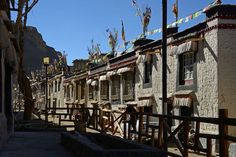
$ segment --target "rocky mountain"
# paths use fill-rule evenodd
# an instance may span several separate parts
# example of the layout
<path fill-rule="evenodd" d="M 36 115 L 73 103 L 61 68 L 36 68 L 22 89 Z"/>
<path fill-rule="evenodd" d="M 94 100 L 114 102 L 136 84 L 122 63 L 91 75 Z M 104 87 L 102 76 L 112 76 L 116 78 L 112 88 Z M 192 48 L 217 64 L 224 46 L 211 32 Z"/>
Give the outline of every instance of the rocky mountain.
<path fill-rule="evenodd" d="M 52 47 L 48 46 L 44 40 L 43 41 L 42 35 L 38 32 L 37 28 L 30 26 L 29 25 L 25 31 L 24 38 L 25 39 L 24 48 L 25 52 L 24 53 L 24 68 L 27 74 L 30 74 L 31 71 L 41 70 L 42 69 L 42 65 L 43 57 L 47 56 L 50 58 L 50 62 L 53 62 L 56 58 L 58 61 L 58 54 L 61 54 L 61 52 L 57 51 Z"/>

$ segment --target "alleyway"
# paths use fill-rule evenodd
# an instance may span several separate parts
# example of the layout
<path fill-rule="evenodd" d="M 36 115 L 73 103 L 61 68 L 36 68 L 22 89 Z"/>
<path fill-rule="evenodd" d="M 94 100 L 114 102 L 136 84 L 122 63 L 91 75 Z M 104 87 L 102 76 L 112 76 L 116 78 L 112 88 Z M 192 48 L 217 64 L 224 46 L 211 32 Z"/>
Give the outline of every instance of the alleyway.
<path fill-rule="evenodd" d="M 10 139 L 8 143 L 4 146 L 2 151 L 0 151 L 0 157 L 72 157 L 72 155 L 61 145 L 60 144 L 60 134 L 57 132 L 16 132 Z"/>

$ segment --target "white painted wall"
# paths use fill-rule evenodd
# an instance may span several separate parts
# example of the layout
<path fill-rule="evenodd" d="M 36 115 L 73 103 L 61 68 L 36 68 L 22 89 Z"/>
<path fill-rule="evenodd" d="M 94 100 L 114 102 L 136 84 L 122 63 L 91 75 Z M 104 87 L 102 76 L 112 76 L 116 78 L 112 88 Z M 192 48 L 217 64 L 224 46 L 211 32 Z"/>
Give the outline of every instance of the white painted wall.
<path fill-rule="evenodd" d="M 228 109 L 228 113 L 230 118 L 236 118 L 236 69 L 235 71 L 236 63 L 236 30 L 234 29 L 222 29 L 218 30 L 218 51 L 219 55 L 218 66 L 218 73 L 219 81 L 218 79 L 219 97 L 219 107 L 223 109 Z M 218 23 L 236 24 L 236 20 L 224 20 L 218 19 Z M 233 127 L 229 129 L 229 133 L 232 135 L 236 135 L 236 128 L 235 127 L 233 129 Z"/>

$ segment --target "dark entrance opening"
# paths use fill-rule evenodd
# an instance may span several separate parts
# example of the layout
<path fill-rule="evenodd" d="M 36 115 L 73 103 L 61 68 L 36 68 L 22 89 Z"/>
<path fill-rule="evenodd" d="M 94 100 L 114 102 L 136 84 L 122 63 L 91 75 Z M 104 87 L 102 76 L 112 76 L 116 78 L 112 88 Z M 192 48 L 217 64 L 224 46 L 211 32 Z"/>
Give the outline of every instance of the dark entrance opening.
<path fill-rule="evenodd" d="M 7 120 L 7 128 L 8 132 L 12 131 L 13 127 L 13 119 L 12 102 L 12 96 L 11 98 L 12 92 L 12 77 L 11 79 L 12 68 L 7 64 L 5 64 L 5 86 L 4 90 L 5 94 L 4 98 L 5 102 L 4 105 L 5 103 L 5 113 Z"/>

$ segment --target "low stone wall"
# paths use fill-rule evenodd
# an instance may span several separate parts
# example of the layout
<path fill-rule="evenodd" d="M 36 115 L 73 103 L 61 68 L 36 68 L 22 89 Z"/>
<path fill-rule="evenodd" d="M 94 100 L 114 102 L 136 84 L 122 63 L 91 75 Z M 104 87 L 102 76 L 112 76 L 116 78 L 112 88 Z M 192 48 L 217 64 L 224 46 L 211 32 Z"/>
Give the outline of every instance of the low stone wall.
<path fill-rule="evenodd" d="M 103 134 L 88 133 L 83 135 L 78 133 L 74 134 L 70 133 L 62 133 L 61 136 L 61 143 L 71 151 L 77 156 L 84 157 L 119 157 L 123 156 L 128 157 L 144 157 L 142 156 L 149 157 L 166 157 L 167 155 L 166 153 L 155 148 L 154 148 L 131 141 L 109 135 Z"/>

